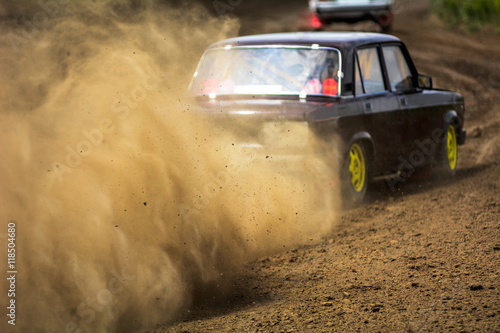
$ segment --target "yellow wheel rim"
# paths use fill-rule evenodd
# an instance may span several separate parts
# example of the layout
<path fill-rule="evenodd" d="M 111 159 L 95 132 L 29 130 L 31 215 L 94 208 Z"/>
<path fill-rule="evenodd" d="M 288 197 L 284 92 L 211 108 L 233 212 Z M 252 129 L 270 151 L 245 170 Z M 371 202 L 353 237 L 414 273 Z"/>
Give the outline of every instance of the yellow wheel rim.
<path fill-rule="evenodd" d="M 453 125 L 448 126 L 447 139 L 447 155 L 449 166 L 451 170 L 455 170 L 457 165 L 457 142 L 455 129 Z"/>
<path fill-rule="evenodd" d="M 350 155 L 349 170 L 351 177 L 351 182 L 353 189 L 357 192 L 362 192 L 365 182 L 366 173 L 365 160 L 362 149 L 360 145 L 355 143 L 351 146 L 349 154 Z"/>

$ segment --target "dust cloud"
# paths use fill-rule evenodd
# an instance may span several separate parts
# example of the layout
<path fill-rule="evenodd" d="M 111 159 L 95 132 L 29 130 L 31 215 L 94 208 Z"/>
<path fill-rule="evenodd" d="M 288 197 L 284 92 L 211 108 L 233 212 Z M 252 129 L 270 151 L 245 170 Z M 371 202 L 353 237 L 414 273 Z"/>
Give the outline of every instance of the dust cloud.
<path fill-rule="evenodd" d="M 41 1 L 17 6 L 4 4 L 1 12 L 0 151 L 0 236 L 6 234 L 8 222 L 16 222 L 16 326 L 7 324 L 6 302 L 8 285 L 5 278 L 1 283 L 1 331 L 92 332 L 130 331 L 178 319 L 194 297 L 193 292 L 209 284 L 223 286 L 237 265 L 261 256 L 288 249 L 325 235 L 332 228 L 335 199 L 331 195 L 332 168 L 315 159 L 285 163 L 286 168 L 273 165 L 270 160 L 254 161 L 244 157 L 232 143 L 234 138 L 221 136 L 211 129 L 209 121 L 192 112 L 193 101 L 186 96 L 186 88 L 203 49 L 211 42 L 238 34 L 238 22 L 227 19 L 222 20 L 191 3 L 169 5 L 154 3 Z M 6 272 L 7 252 L 3 236 L 0 267 Z"/>

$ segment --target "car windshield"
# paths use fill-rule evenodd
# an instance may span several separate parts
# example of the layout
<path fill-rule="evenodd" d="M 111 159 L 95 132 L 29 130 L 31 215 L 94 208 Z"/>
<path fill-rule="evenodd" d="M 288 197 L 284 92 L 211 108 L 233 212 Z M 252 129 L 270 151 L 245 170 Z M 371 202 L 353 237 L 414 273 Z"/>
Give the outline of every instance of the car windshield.
<path fill-rule="evenodd" d="M 202 58 L 189 88 L 191 93 L 195 95 L 206 95 L 212 98 L 219 95 L 254 94 L 279 95 L 297 95 L 303 97 L 310 95 L 317 95 L 338 96 L 340 92 L 339 72 L 340 64 L 339 51 L 331 48 L 309 47 L 295 46 L 291 47 L 277 46 L 269 46 L 229 47 L 208 50 Z"/>

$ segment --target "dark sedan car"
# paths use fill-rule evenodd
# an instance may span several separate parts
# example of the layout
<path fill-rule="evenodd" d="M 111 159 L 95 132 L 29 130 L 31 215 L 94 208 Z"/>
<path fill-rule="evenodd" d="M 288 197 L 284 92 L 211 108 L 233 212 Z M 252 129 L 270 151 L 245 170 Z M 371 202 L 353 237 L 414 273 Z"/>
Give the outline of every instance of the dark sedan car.
<path fill-rule="evenodd" d="M 395 37 L 383 34 L 365 33 L 304 32 L 259 35 L 227 39 L 211 45 L 202 58 L 188 90 L 197 97 L 202 112 L 224 118 L 220 121 L 243 122 L 261 121 L 259 127 L 248 132 L 244 141 L 247 147 L 258 149 L 264 147 L 271 148 L 281 145 L 277 138 L 295 136 L 297 145 L 307 144 L 308 133 L 313 133 L 323 141 L 340 145 L 339 160 L 343 166 L 340 177 L 346 202 L 360 202 L 365 194 L 371 178 L 391 174 L 407 177 L 414 171 L 435 166 L 449 174 L 454 174 L 457 167 L 457 145 L 465 143 L 464 116 L 464 99 L 459 93 L 433 88 L 431 78 L 418 73 L 403 42 Z"/>

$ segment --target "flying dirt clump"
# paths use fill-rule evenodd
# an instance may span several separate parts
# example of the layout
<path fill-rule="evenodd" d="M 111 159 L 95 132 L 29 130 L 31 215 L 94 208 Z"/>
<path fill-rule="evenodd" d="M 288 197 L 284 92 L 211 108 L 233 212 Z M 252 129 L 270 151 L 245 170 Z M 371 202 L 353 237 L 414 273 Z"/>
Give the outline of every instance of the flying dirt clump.
<path fill-rule="evenodd" d="M 209 43 L 237 33 L 237 22 L 211 17 L 204 9 L 189 4 L 189 9 L 158 4 L 96 3 L 58 3 L 58 11 L 28 37 L 23 32 L 23 20 L 3 20 L 0 54 L 1 78 L 0 148 L 2 156 L 0 164 L 0 221 L 5 233 L 11 220 L 16 222 L 16 327 L 1 321 L 2 330 L 64 332 L 103 332 L 132 330 L 174 320 L 193 297 L 193 289 L 222 279 L 239 263 L 323 236 L 333 225 L 331 189 L 323 185 L 331 181 L 331 171 L 319 159 L 294 163 L 292 172 L 242 158 L 231 142 L 232 138 L 215 135 L 208 121 L 192 113 L 185 92 L 201 52 Z M 7 280 L 2 280 L 2 293 L 8 289 Z M 7 258 L 6 249 L 2 246 L 2 257 Z M 4 305 L 0 313 L 6 319 Z"/>

